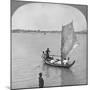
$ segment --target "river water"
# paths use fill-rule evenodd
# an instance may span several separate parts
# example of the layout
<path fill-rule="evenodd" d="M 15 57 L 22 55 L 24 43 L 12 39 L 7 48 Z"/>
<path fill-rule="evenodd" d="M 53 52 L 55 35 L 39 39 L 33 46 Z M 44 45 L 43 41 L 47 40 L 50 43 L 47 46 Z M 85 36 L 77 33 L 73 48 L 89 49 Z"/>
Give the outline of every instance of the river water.
<path fill-rule="evenodd" d="M 87 57 L 87 34 L 76 34 L 77 38 L 78 47 L 75 48 L 69 55 L 71 61 L 75 60 L 76 61 L 74 65 L 69 69 L 65 69 L 56 67 L 54 67 L 44 64 L 41 57 L 43 49 L 44 50 L 46 50 L 46 48 L 50 48 L 52 56 L 53 55 L 60 55 L 61 42 L 60 33 L 49 33 L 45 34 L 41 33 L 12 33 L 12 88 L 34 88 L 38 87 L 38 73 L 41 72 L 43 73 L 44 85 L 44 87 L 62 86 L 69 85 L 76 85 L 87 84 L 87 62 L 88 58 Z"/>

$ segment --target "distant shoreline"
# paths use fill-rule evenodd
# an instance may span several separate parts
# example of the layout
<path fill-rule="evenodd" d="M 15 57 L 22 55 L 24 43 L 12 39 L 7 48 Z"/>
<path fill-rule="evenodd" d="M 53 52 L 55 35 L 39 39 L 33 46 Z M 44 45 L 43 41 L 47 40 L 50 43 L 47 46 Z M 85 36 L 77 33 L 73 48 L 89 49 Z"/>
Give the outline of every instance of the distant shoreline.
<path fill-rule="evenodd" d="M 61 33 L 61 31 L 38 31 L 40 30 L 36 31 L 24 30 L 11 30 L 11 33 L 41 33 L 45 34 L 50 33 Z M 87 34 L 89 32 L 87 31 L 82 31 L 80 32 L 76 32 L 74 33 L 83 34 Z"/>

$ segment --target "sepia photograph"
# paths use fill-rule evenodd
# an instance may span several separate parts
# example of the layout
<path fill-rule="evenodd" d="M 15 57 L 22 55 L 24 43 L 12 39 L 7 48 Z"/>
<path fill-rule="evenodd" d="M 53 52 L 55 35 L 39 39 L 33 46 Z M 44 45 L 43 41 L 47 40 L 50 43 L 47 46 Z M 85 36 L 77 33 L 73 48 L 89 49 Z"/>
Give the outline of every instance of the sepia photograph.
<path fill-rule="evenodd" d="M 27 1 L 15 0 L 11 0 L 11 89 L 13 90 L 22 89 L 39 88 L 58 87 L 83 85 L 87 85 L 88 83 L 88 5 L 76 4 L 70 4 L 45 2 Z"/>

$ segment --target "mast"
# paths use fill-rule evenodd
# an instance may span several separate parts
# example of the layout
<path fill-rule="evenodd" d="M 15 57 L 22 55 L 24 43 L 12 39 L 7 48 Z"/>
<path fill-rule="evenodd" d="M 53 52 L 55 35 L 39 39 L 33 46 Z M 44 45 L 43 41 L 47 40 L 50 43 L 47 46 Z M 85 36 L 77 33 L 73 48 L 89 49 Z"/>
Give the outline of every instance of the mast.
<path fill-rule="evenodd" d="M 62 53 L 64 43 L 63 40 L 63 35 L 62 37 L 63 29 L 63 24 L 62 26 L 61 37 L 61 62 L 63 62 L 63 57 L 64 59 L 63 55 L 63 51 Z"/>

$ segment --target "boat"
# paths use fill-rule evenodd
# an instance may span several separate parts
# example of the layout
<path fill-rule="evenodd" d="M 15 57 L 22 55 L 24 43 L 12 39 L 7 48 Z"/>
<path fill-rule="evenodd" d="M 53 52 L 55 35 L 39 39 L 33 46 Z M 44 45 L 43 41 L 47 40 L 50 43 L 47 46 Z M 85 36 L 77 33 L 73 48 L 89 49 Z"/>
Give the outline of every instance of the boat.
<path fill-rule="evenodd" d="M 47 60 L 44 59 L 44 63 L 46 63 L 48 65 L 56 67 L 69 68 L 73 65 L 74 65 L 75 61 L 75 60 L 70 64 L 65 65 L 63 64 L 58 64 L 52 63 Z"/>
<path fill-rule="evenodd" d="M 73 23 L 73 21 L 68 24 L 62 26 L 61 37 L 61 51 L 60 49 L 61 53 L 60 57 L 61 56 L 60 58 L 62 59 L 55 60 L 53 55 L 53 59 L 52 59 L 47 58 L 47 59 L 44 57 L 42 57 L 45 64 L 46 63 L 48 65 L 50 65 L 56 67 L 69 68 L 75 64 L 75 60 L 71 62 L 70 59 L 67 64 L 64 64 L 63 62 L 65 57 L 66 58 L 68 54 L 69 56 L 69 53 L 73 50 L 77 40 L 76 37 L 74 30 Z M 59 61 L 62 63 L 55 63 Z M 55 62 L 52 63 L 51 61 L 53 60 Z"/>

